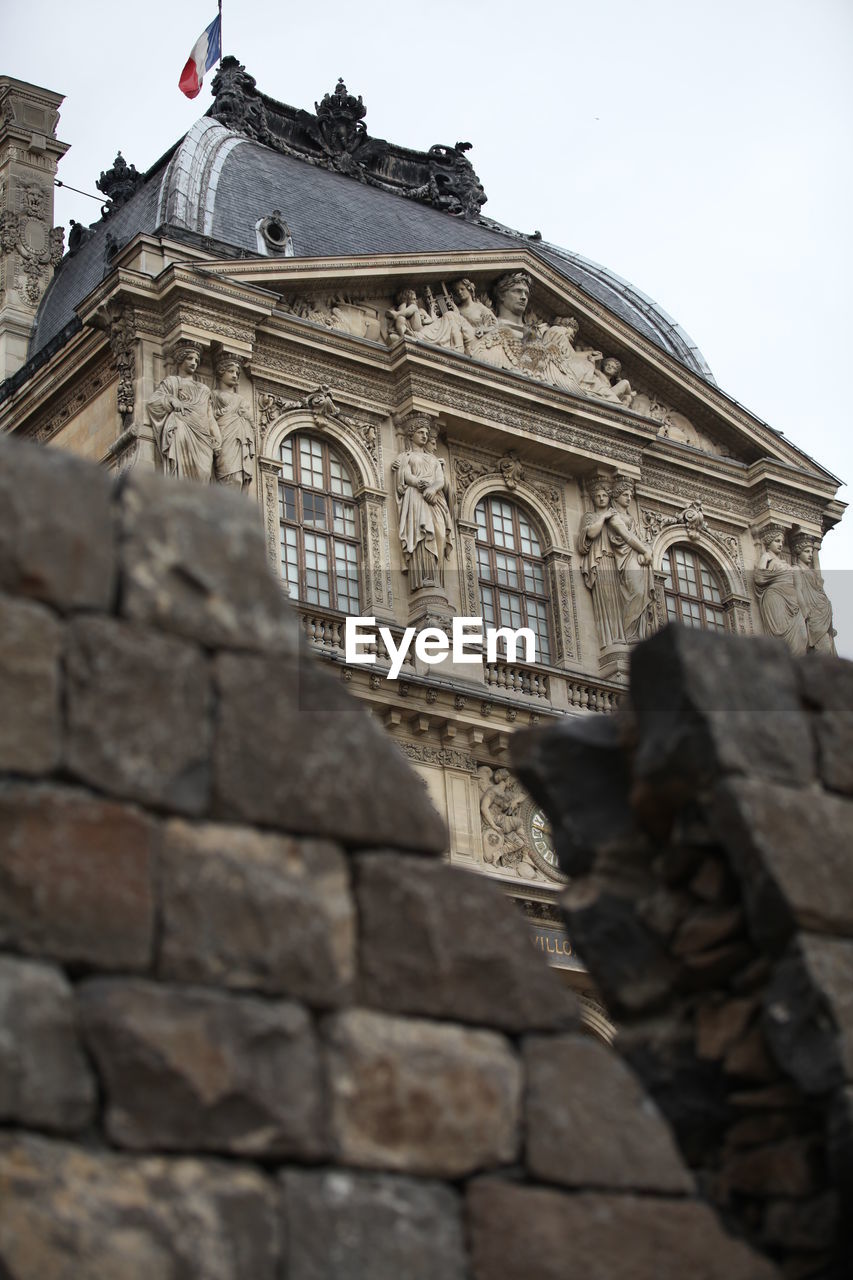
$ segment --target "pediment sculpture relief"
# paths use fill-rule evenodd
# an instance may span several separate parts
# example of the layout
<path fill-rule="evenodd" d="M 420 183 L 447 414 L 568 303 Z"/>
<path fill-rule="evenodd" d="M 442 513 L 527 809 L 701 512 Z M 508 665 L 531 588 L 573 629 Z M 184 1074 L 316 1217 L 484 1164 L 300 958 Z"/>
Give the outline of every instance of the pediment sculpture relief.
<path fill-rule="evenodd" d="M 617 476 L 611 483 L 600 477 L 594 480 L 589 491 L 594 508 L 583 516 L 578 537 L 578 549 L 582 557 L 581 567 L 585 584 L 592 594 L 593 610 L 602 648 L 635 643 L 650 636 L 655 628 L 654 603 L 655 590 L 649 548 L 642 540 L 636 522 L 630 513 L 633 485 L 629 478 Z"/>
<path fill-rule="evenodd" d="M 785 550 L 785 531 L 778 526 L 772 525 L 762 531 L 760 538 L 763 549 L 754 574 L 755 592 L 765 633 L 781 638 L 791 651 L 798 656 L 811 652 L 835 654 L 832 607 L 824 588 L 823 579 L 815 563 L 816 541 L 807 534 L 798 534 L 793 541 L 793 561 L 787 558 Z"/>

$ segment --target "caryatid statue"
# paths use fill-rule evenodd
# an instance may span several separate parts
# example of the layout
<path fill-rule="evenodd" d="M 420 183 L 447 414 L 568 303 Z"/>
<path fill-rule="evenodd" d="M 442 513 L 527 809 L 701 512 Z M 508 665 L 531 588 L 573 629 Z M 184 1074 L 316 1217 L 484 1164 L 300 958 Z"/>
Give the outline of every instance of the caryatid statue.
<path fill-rule="evenodd" d="M 794 540 L 795 573 L 794 580 L 798 604 L 806 627 L 807 651 L 836 655 L 834 638 L 836 633 L 833 627 L 832 606 L 824 588 L 824 582 L 819 570 L 815 564 L 816 540 L 807 534 L 799 534 Z"/>
<path fill-rule="evenodd" d="M 765 632 L 781 639 L 796 656 L 804 655 L 808 648 L 808 635 L 795 580 L 797 571 L 785 557 L 784 546 L 784 529 L 771 524 L 760 533 L 763 550 L 754 573 L 754 587 Z"/>
<path fill-rule="evenodd" d="M 251 403 L 237 392 L 242 362 L 237 356 L 222 352 L 215 364 L 217 388 L 211 395 L 212 409 L 220 431 L 221 442 L 215 457 L 215 477 L 219 483 L 247 488 L 253 477 L 253 461 L 255 453 L 255 432 Z"/>
<path fill-rule="evenodd" d="M 640 538 L 635 522 L 629 511 L 633 488 L 630 478 L 617 476 L 610 486 L 603 478 L 595 480 L 591 492 L 594 509 L 583 516 L 578 541 L 584 581 L 592 593 L 593 609 L 601 643 L 604 648 L 617 644 L 630 644 L 648 637 L 654 630 L 654 585 L 649 550 Z"/>
<path fill-rule="evenodd" d="M 146 407 L 165 469 L 169 474 L 210 484 L 214 477 L 214 458 L 221 445 L 220 430 L 213 413 L 210 389 L 195 377 L 201 359 L 202 349 L 199 344 L 188 340 L 180 340 L 172 352 L 176 373 L 161 382 Z"/>
<path fill-rule="evenodd" d="M 399 533 L 410 589 L 415 591 L 423 587 L 444 587 L 444 562 L 450 555 L 454 543 L 450 510 L 450 489 L 444 462 L 433 449 L 437 430 L 426 416 L 414 415 L 405 426 L 410 445 L 392 463 L 399 514 Z"/>

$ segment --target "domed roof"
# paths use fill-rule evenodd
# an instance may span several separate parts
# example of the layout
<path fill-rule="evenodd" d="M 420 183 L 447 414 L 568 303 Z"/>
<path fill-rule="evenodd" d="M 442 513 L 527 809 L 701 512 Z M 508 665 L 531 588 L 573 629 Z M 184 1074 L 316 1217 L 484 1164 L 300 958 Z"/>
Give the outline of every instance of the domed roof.
<path fill-rule="evenodd" d="M 198 121 L 172 152 L 151 169 L 133 195 L 99 224 L 63 260 L 40 306 L 30 345 L 30 358 L 59 340 L 68 326 L 75 327 L 75 308 L 108 272 L 114 251 L 140 232 L 194 233 L 214 243 L 221 256 L 259 256 L 258 224 L 279 209 L 291 232 L 296 258 L 455 252 L 523 247 L 702 378 L 713 381 L 710 369 L 693 341 L 655 302 L 616 275 L 574 253 L 512 230 L 481 214 L 485 194 L 466 155 L 467 143 L 418 153 L 368 136 L 363 124 L 364 104 L 347 93 L 343 82 L 317 106 L 317 115 L 289 108 L 257 92 L 252 79 L 234 59 L 226 59 L 214 83 L 216 98 L 209 114 Z"/>

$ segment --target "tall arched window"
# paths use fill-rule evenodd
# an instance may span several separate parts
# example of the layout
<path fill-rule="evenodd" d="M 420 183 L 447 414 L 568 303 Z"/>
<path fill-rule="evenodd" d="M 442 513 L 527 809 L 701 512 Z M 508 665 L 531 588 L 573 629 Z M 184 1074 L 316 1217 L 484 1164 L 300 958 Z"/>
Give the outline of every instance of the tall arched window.
<path fill-rule="evenodd" d="M 663 565 L 666 575 L 664 585 L 667 619 L 692 627 L 723 631 L 728 630 L 722 594 L 717 573 L 700 554 L 687 547 L 677 545 L 670 548 L 664 556 Z"/>
<path fill-rule="evenodd" d="M 358 523 L 351 478 L 344 462 L 326 442 L 307 434 L 297 433 L 288 437 L 280 446 L 281 472 L 279 491 L 281 570 L 292 596 L 304 602 L 349 613 L 359 613 L 358 569 L 359 563 Z"/>
<path fill-rule="evenodd" d="M 531 628 L 536 638 L 537 659 L 545 664 L 551 661 L 549 602 L 546 586 L 545 566 L 537 533 L 523 511 L 513 503 L 494 496 L 481 500 L 476 507 L 478 573 L 484 623 L 490 627 Z"/>

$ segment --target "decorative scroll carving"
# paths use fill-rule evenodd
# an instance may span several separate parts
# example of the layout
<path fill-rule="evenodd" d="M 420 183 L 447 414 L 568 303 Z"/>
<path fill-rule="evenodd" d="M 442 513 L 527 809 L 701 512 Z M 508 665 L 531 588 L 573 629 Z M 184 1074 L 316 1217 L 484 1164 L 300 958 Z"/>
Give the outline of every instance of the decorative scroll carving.
<path fill-rule="evenodd" d="M 146 406 L 164 466 L 170 474 L 208 484 L 214 479 L 214 456 L 221 444 L 220 430 L 213 413 L 210 389 L 195 378 L 201 356 L 201 347 L 194 342 L 180 341 L 173 352 L 176 374 L 163 380 Z"/>
<path fill-rule="evenodd" d="M 268 560 L 275 577 L 280 579 L 282 588 L 289 595 L 288 583 L 282 573 L 280 558 L 279 529 L 279 487 L 280 472 L 277 465 L 262 459 L 259 464 L 263 482 L 263 502 Z"/>
<path fill-rule="evenodd" d="M 596 479 L 590 489 L 594 509 L 583 516 L 578 541 L 578 548 L 582 555 L 582 571 L 585 583 L 592 593 L 593 608 L 602 647 L 630 644 L 649 636 L 655 629 L 654 602 L 655 590 L 648 547 L 640 540 L 635 522 L 629 511 L 633 488 L 632 480 L 617 476 L 610 486 L 603 478 Z"/>
<path fill-rule="evenodd" d="M 497 870 L 513 873 L 523 880 L 546 880 L 541 872 L 534 866 L 529 852 L 524 810 L 529 804 L 529 798 L 513 775 L 505 768 L 494 769 L 481 765 L 477 770 L 482 828 L 484 861 Z"/>
<path fill-rule="evenodd" d="M 410 590 L 414 592 L 424 587 L 444 587 L 444 561 L 450 556 L 453 545 L 453 530 L 449 506 L 450 490 L 443 460 L 436 455 L 437 427 L 426 415 L 413 414 L 403 423 L 409 446 L 397 456 L 392 465 L 399 516 L 399 533 Z"/>
<path fill-rule="evenodd" d="M 222 484 L 237 486 L 244 490 L 250 485 L 253 477 L 253 462 L 255 454 L 255 430 L 251 403 L 237 392 L 242 362 L 238 356 L 222 350 L 214 363 L 218 386 L 211 396 L 212 410 L 220 431 L 220 444 L 215 454 L 214 465 L 215 479 Z"/>
<path fill-rule="evenodd" d="M 0 254 L 16 254 L 24 277 L 23 292 L 27 301 L 34 306 L 38 303 L 52 268 L 58 265 L 64 253 L 64 228 L 58 227 L 46 230 L 45 222 L 48 198 L 46 189 L 37 182 L 23 183 L 19 189 L 19 210 L 7 209 L 0 213 Z"/>
<path fill-rule="evenodd" d="M 689 541 L 698 542 L 703 532 L 716 538 L 706 522 L 701 501 L 694 500 L 675 516 L 668 516 L 658 511 L 643 509 L 641 515 L 645 540 L 650 543 L 664 529 L 681 525 Z"/>
<path fill-rule="evenodd" d="M 313 391 L 308 393 L 297 401 L 270 393 L 260 393 L 257 399 L 262 443 L 265 439 L 271 424 L 288 411 L 303 410 L 310 412 L 316 425 L 321 428 L 324 421 L 332 420 L 355 432 L 374 463 L 378 465 L 378 435 L 376 427 L 371 423 L 355 420 L 343 414 L 328 384 L 322 384 Z"/>
<path fill-rule="evenodd" d="M 465 771 L 472 774 L 476 767 L 474 760 L 468 753 L 455 748 L 437 747 L 427 744 L 419 744 L 404 742 L 398 742 L 399 747 L 410 760 L 420 763 L 433 764 Z"/>
<path fill-rule="evenodd" d="M 139 173 L 133 164 L 128 165 L 119 150 L 112 167 L 106 171 L 102 171 L 95 185 L 107 198 L 102 210 L 103 218 L 108 217 L 129 200 L 144 182 L 144 174 Z"/>
<path fill-rule="evenodd" d="M 471 144 L 460 141 L 453 146 L 436 145 L 423 154 L 368 135 L 364 119 L 367 113 L 362 99 L 349 93 L 342 79 L 315 107 L 315 114 L 282 104 L 258 92 L 255 80 L 234 57 L 223 58 L 212 84 L 214 100 L 210 113 L 228 128 L 255 139 L 279 151 L 410 199 L 415 199 L 469 220 L 476 220 L 487 197 L 466 154 Z"/>

